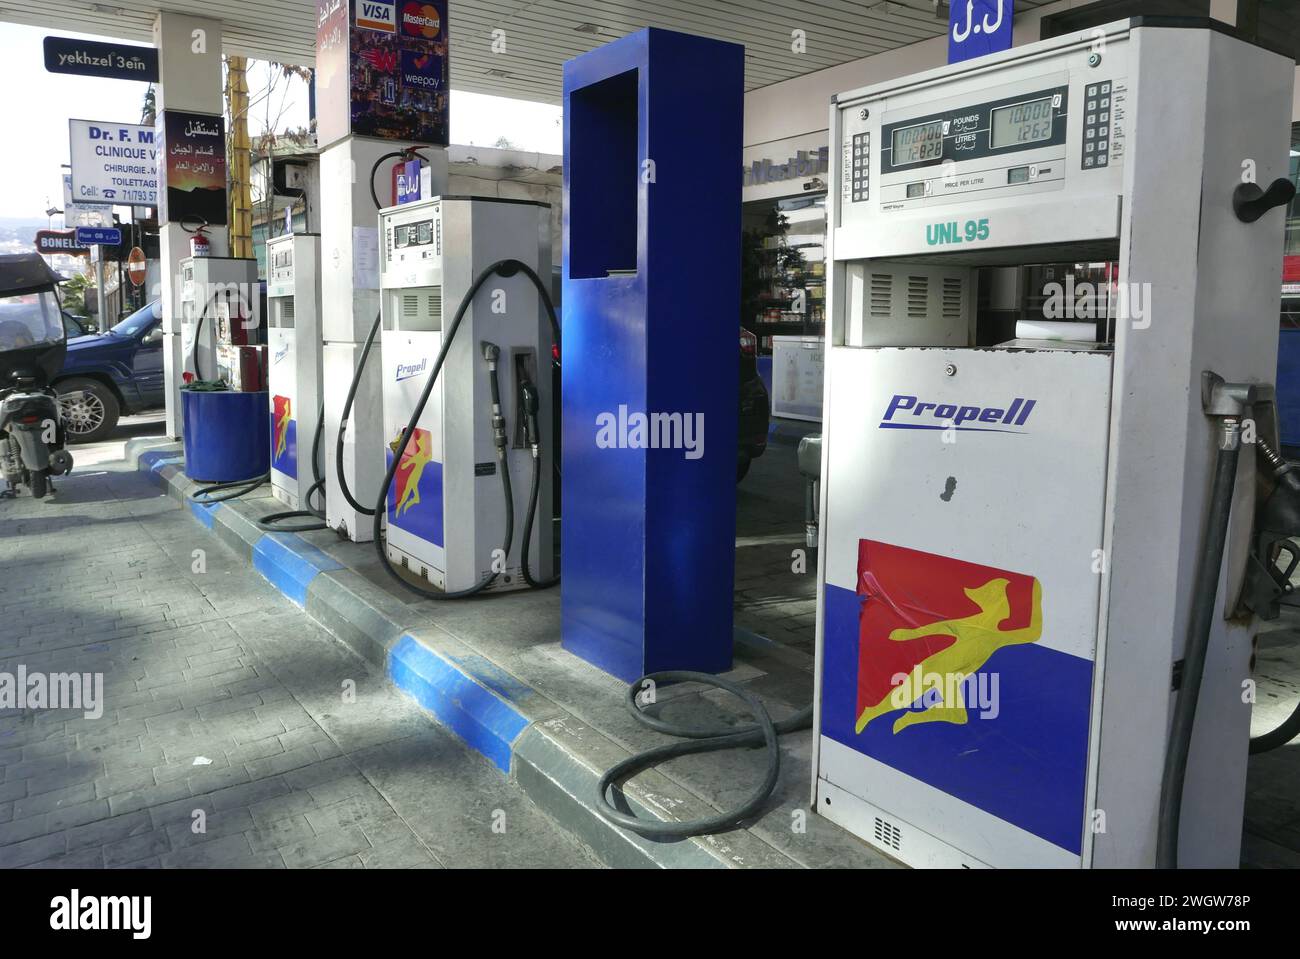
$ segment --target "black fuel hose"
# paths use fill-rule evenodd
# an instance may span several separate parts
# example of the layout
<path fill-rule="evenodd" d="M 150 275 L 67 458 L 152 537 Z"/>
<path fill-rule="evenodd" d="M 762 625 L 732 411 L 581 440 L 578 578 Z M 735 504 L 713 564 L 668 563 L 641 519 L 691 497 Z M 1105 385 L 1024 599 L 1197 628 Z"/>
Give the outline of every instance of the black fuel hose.
<path fill-rule="evenodd" d="M 813 710 L 811 704 L 781 722 L 773 722 L 762 701 L 748 689 L 712 674 L 690 671 L 665 671 L 647 674 L 628 687 L 624 703 L 638 723 L 662 733 L 687 739 L 632 755 L 613 766 L 602 775 L 597 786 L 596 811 L 610 823 L 652 839 L 675 839 L 722 832 L 738 826 L 760 812 L 776 787 L 780 770 L 779 734 L 810 728 Z M 764 779 L 747 800 L 737 807 L 708 817 L 685 821 L 662 821 L 639 818 L 615 807 L 607 796 L 612 784 L 662 762 L 685 755 L 764 745 L 767 765 Z M 741 699 L 756 722 L 744 725 L 693 726 L 671 723 L 647 713 L 639 706 L 638 697 L 648 682 L 652 686 L 693 682 L 721 689 Z"/>
<path fill-rule="evenodd" d="M 261 475 L 247 480 L 210 484 L 188 494 L 189 500 L 200 505 L 211 505 L 239 498 L 251 492 L 270 481 L 270 472 Z M 225 494 L 217 496 L 211 495 L 217 493 Z"/>
<path fill-rule="evenodd" d="M 1177 868 L 1179 828 L 1187 764 L 1213 620 L 1226 541 L 1240 449 L 1240 425 L 1234 420 L 1224 420 L 1215 467 L 1203 548 L 1197 569 L 1182 674 L 1165 759 L 1160 799 L 1156 860 L 1157 868 Z"/>
<path fill-rule="evenodd" d="M 540 436 L 537 421 L 539 395 L 533 383 L 527 381 L 522 384 L 521 391 L 527 435 L 532 455 L 532 464 L 530 490 L 523 532 L 523 547 L 520 561 L 522 576 L 529 587 L 535 589 L 551 588 L 560 582 L 560 573 L 546 580 L 538 580 L 533 577 L 529 564 L 529 557 L 532 532 L 535 520 L 541 479 Z"/>
<path fill-rule="evenodd" d="M 312 448 L 312 465 L 313 483 L 308 489 L 304 499 L 305 509 L 277 512 L 265 515 L 257 521 L 258 528 L 270 532 L 307 532 L 328 529 L 324 513 L 324 502 L 318 510 L 311 506 L 311 497 L 322 492 L 326 480 L 321 476 L 320 451 L 324 426 L 324 408 L 322 404 L 319 410 L 317 426 L 314 432 Z M 276 524 L 293 519 L 308 519 L 312 521 L 285 527 Z"/>
<path fill-rule="evenodd" d="M 357 512 L 368 516 L 375 515 L 375 511 L 359 503 L 348 486 L 344 469 L 344 438 L 357 391 L 375 338 L 378 333 L 382 320 L 382 313 L 377 313 L 366 339 L 345 399 L 335 446 L 335 457 L 336 473 L 340 490 L 350 507 Z"/>

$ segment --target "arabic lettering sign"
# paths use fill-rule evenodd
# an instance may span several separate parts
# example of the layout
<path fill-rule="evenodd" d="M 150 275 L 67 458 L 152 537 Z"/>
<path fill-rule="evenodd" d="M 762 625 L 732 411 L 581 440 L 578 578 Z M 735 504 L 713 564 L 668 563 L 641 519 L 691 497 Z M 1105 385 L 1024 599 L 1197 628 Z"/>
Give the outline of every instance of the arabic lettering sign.
<path fill-rule="evenodd" d="M 94 203 L 155 205 L 158 201 L 158 181 L 157 154 L 152 127 L 71 119 L 69 123 L 69 147 L 71 162 L 71 196 L 75 203 Z"/>
<path fill-rule="evenodd" d="M 158 52 L 156 48 L 60 37 L 48 36 L 44 38 L 44 67 L 49 72 L 108 78 L 157 82 L 159 78 Z"/>
<path fill-rule="evenodd" d="M 78 227 L 75 231 L 75 238 L 77 245 L 84 247 L 97 246 L 117 246 L 122 243 L 122 235 L 120 229 L 108 227 Z"/>
<path fill-rule="evenodd" d="M 1014 17 L 1014 0 L 951 0 L 948 36 L 948 63 L 956 63 L 1008 49 L 1012 46 L 1012 25 Z"/>
<path fill-rule="evenodd" d="M 158 143 L 163 156 L 160 163 L 159 222 L 178 222 L 188 219 L 200 219 L 211 225 L 224 225 L 227 221 L 225 130 L 222 116 L 165 109 L 158 122 Z"/>

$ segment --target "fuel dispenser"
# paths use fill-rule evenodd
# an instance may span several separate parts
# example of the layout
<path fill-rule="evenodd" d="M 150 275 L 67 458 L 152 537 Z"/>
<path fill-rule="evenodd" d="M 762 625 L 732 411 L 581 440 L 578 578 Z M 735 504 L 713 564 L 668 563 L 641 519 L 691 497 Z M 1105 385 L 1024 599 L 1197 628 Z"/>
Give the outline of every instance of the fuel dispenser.
<path fill-rule="evenodd" d="M 314 440 L 320 418 L 322 365 L 320 314 L 320 236 L 313 234 L 290 234 L 267 240 L 268 345 L 269 349 L 268 389 L 271 438 L 271 481 L 273 495 L 292 510 L 308 509 L 308 494 L 316 479 L 317 466 L 312 463 Z"/>
<path fill-rule="evenodd" d="M 435 197 L 382 210 L 380 217 L 384 461 L 376 465 L 390 477 L 374 527 L 386 521 L 386 561 L 441 589 L 447 597 L 483 591 L 521 588 L 551 578 L 553 571 L 551 373 L 552 333 L 537 277 L 550 277 L 549 205 L 531 201 L 459 197 Z"/>
<path fill-rule="evenodd" d="M 1251 602 L 1265 606 L 1280 577 L 1255 570 L 1249 592 L 1256 459 L 1247 433 L 1275 444 L 1269 399 L 1277 349 L 1276 312 L 1286 186 L 1264 187 L 1285 174 L 1295 64 L 1205 20 L 1139 18 L 844 93 L 832 100 L 828 334 L 822 474 L 812 802 L 816 810 L 906 864 L 950 866 L 1235 866 L 1239 860 L 1250 715 Z M 989 345 L 975 307 L 978 269 L 1062 262 L 1118 262 L 1117 310 L 1061 329 L 1021 323 L 1015 338 Z"/>
<path fill-rule="evenodd" d="M 252 259 L 212 257 L 204 255 L 181 259 L 181 322 L 183 370 L 181 381 L 174 384 L 174 389 L 193 381 L 213 381 L 226 378 L 236 390 L 260 390 L 265 386 L 259 381 L 263 358 L 257 348 L 265 344 L 265 330 L 262 321 L 257 261 Z"/>

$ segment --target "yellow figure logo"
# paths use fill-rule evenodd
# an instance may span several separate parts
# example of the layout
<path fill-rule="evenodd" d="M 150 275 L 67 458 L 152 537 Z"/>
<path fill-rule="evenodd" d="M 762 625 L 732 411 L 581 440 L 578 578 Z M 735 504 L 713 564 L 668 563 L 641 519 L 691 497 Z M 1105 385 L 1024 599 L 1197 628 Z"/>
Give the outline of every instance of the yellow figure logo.
<path fill-rule="evenodd" d="M 292 418 L 291 402 L 288 398 L 277 396 L 275 398 L 276 415 L 275 426 L 276 443 L 275 458 L 277 459 L 285 453 L 287 445 L 288 426 Z"/>
<path fill-rule="evenodd" d="M 996 651 L 1006 646 L 1033 643 L 1042 636 L 1041 583 L 1035 578 L 1033 582 L 1029 625 L 1019 629 L 1001 630 L 998 625 L 1010 618 L 1011 608 L 1007 593 L 1009 579 L 994 578 L 982 586 L 962 589 L 980 611 L 963 617 L 944 620 L 915 628 L 895 628 L 888 635 L 890 641 L 901 642 L 935 636 L 952 636 L 955 642 L 918 663 L 912 676 L 940 676 L 938 702 L 922 710 L 910 710 L 898 717 L 893 726 L 894 734 L 911 725 L 932 722 L 966 723 L 968 718 L 961 686 L 964 679 L 975 675 Z M 856 732 L 861 733 L 872 720 L 915 702 L 922 694 L 921 684 L 908 678 L 901 687 L 895 687 L 874 705 L 863 710 L 856 723 Z"/>
<path fill-rule="evenodd" d="M 428 430 L 417 428 L 408 443 L 405 452 L 401 455 L 394 478 L 396 498 L 394 517 L 399 516 L 420 503 L 419 483 L 424 469 L 432 461 L 431 444 L 431 435 Z M 401 433 L 389 445 L 390 450 L 396 455 L 401 441 Z"/>

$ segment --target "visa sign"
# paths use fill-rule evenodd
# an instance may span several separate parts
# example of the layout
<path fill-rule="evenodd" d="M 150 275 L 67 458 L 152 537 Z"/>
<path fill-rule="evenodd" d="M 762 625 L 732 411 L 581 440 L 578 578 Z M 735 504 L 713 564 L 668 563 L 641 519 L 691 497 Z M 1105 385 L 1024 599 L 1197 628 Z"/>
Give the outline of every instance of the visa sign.
<path fill-rule="evenodd" d="M 359 28 L 388 33 L 396 33 L 397 29 L 395 0 L 359 0 L 356 8 L 355 19 L 355 24 Z"/>
<path fill-rule="evenodd" d="M 1037 401 L 1032 399 L 1014 398 L 1007 407 L 986 407 L 947 403 L 921 402 L 916 395 L 895 394 L 889 402 L 879 427 L 885 429 L 939 430 L 954 429 L 965 431 L 1020 433 L 1024 431 L 1005 427 L 1024 427 Z M 986 424 L 966 427 L 966 423 Z"/>
<path fill-rule="evenodd" d="M 948 36 L 948 63 L 955 63 L 1012 48 L 1012 25 L 1014 17 L 1014 0 L 951 0 Z"/>

